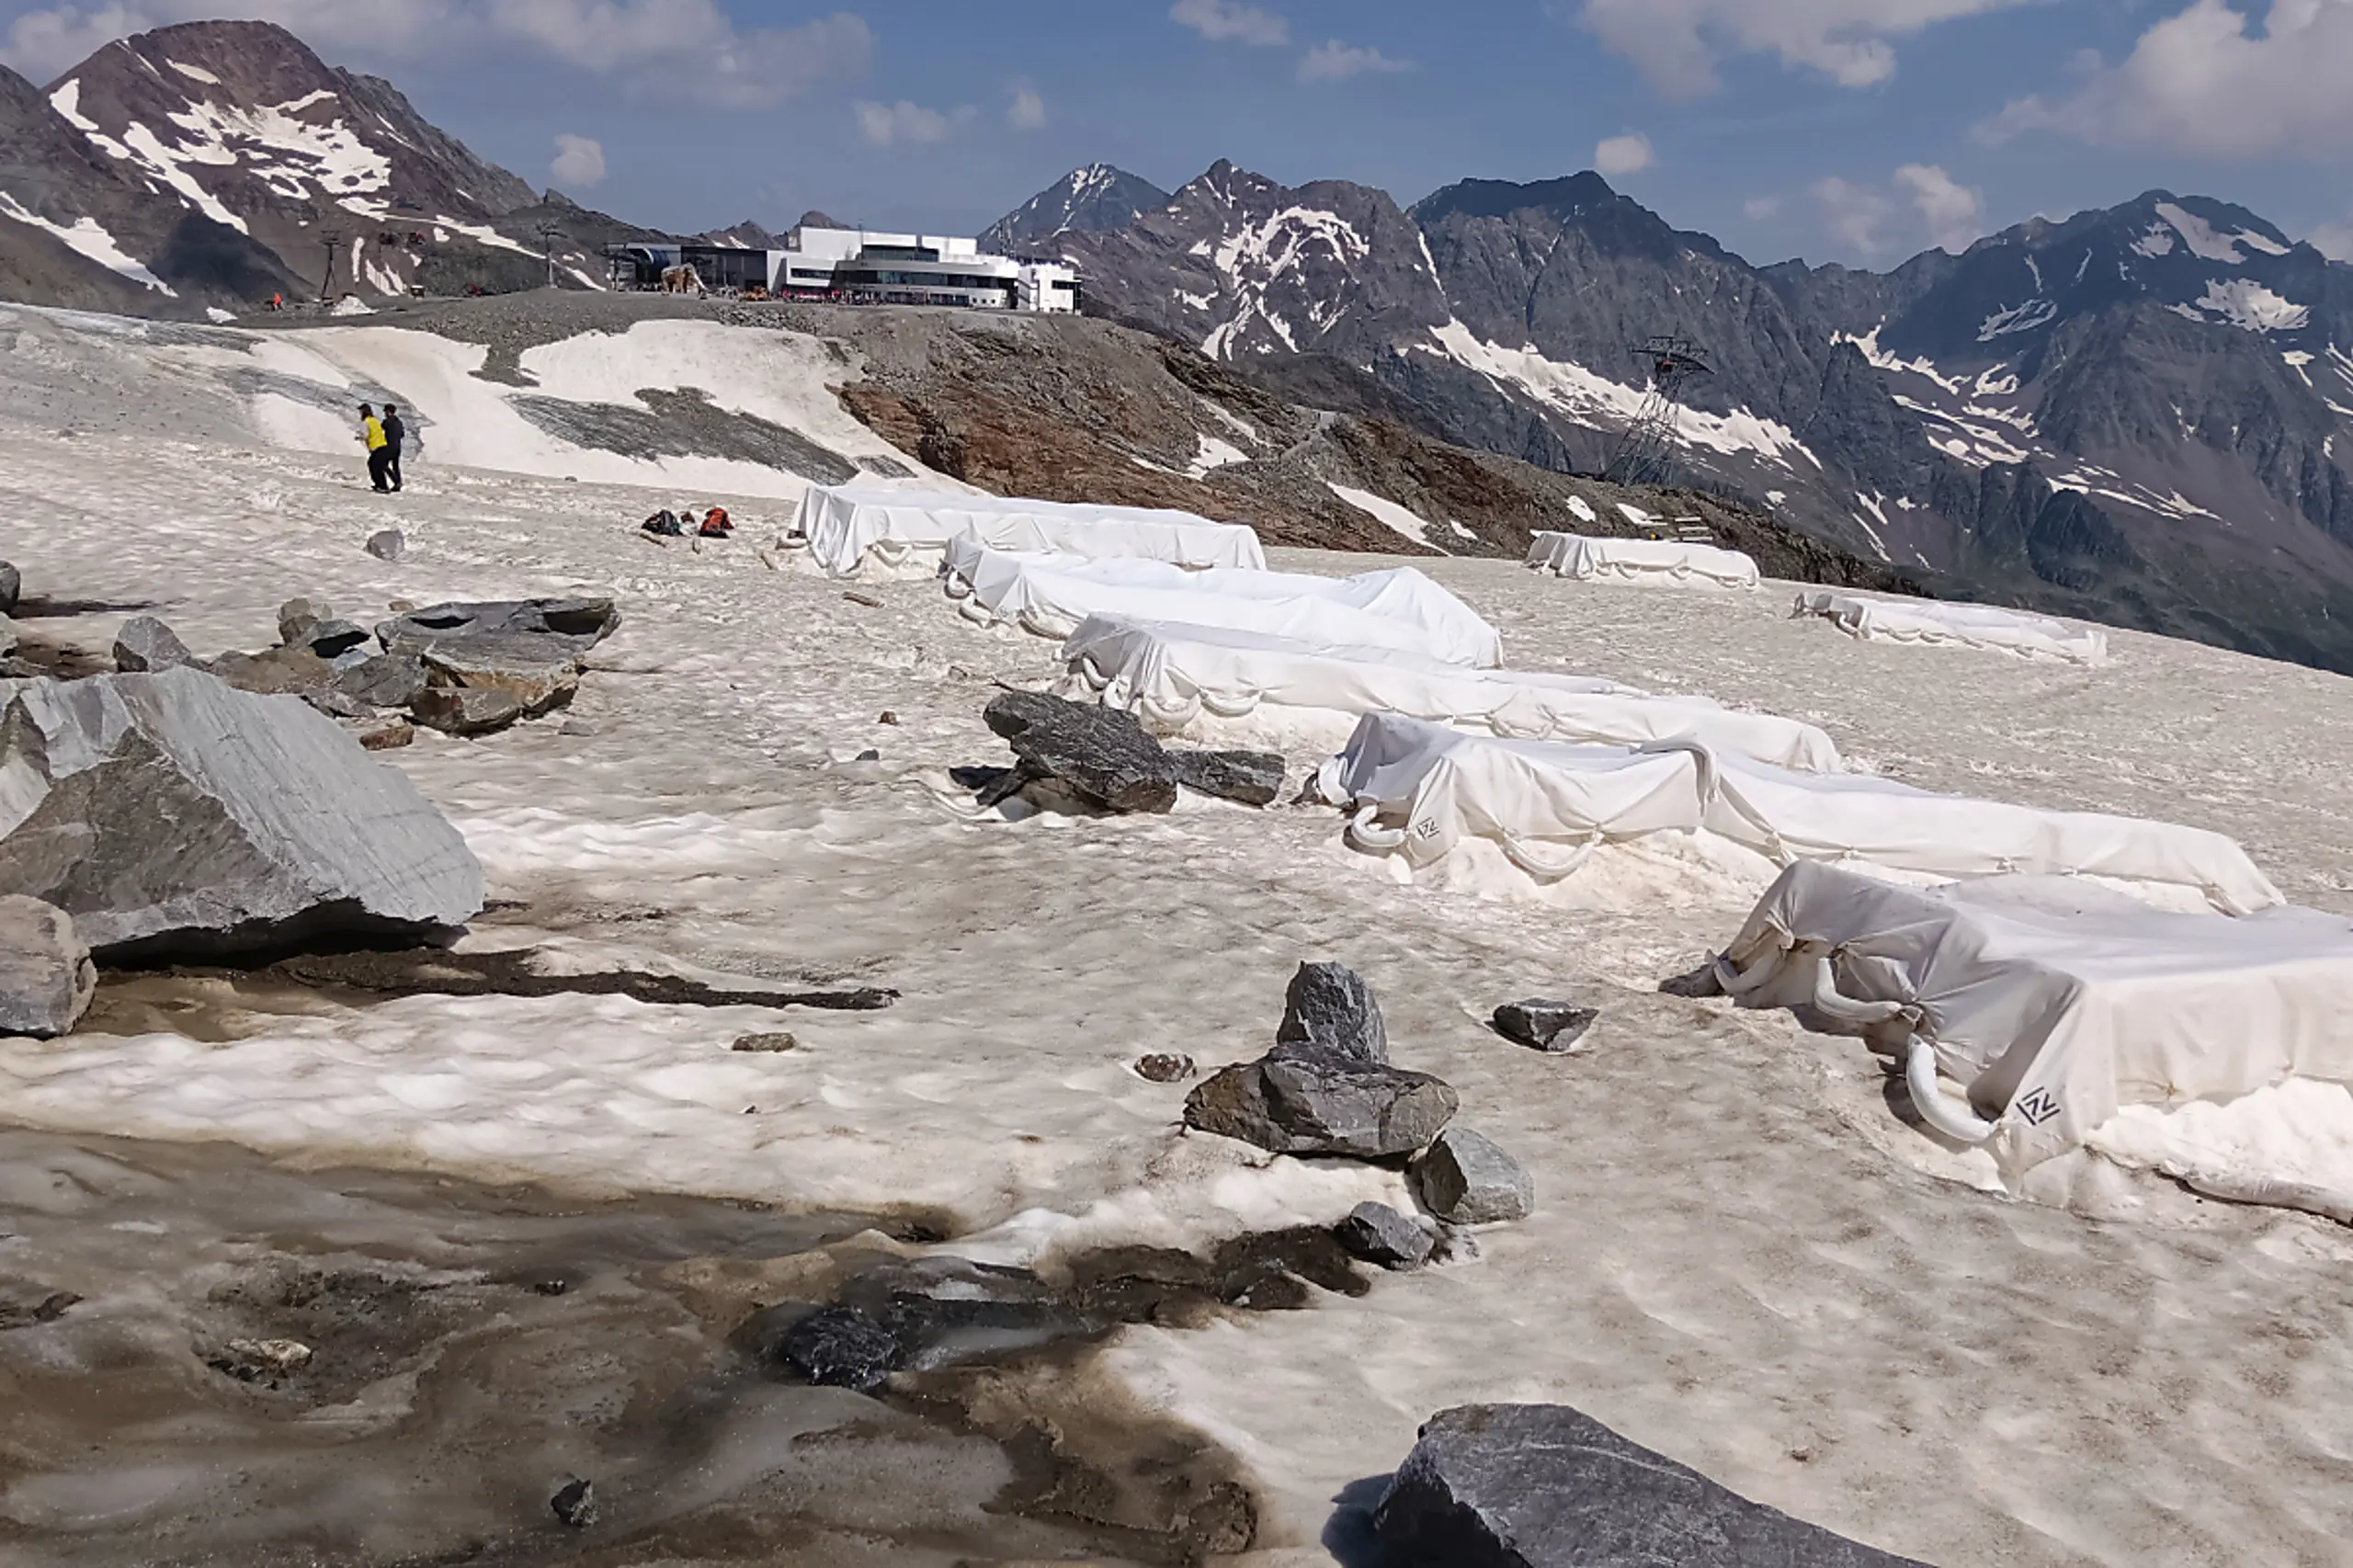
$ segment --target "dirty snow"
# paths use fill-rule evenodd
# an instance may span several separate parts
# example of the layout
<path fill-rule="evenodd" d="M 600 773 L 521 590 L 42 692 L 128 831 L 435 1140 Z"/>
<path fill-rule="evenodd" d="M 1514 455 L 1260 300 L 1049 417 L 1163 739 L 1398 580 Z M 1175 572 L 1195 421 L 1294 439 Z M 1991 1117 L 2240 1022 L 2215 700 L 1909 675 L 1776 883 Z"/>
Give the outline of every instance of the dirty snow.
<path fill-rule="evenodd" d="M 1183 1050 L 1211 1067 L 1264 1051 L 1295 960 L 1342 958 L 1379 987 L 1396 1059 L 1456 1085 L 1462 1116 L 1530 1165 L 1540 1206 L 1529 1221 L 1481 1233 L 1482 1258 L 1287 1312 L 1119 1333 L 1099 1363 L 1146 1406 L 1194 1423 L 1253 1468 L 1267 1568 L 1319 1563 L 1336 1494 L 1393 1468 L 1431 1411 L 1470 1399 L 1563 1399 L 1756 1498 L 1941 1567 L 2334 1562 L 2353 1533 L 2353 1342 L 2339 1331 L 2353 1235 L 2311 1218 L 2201 1203 L 2105 1161 L 2086 1165 L 2072 1212 L 1974 1190 L 1969 1168 L 1890 1113 L 1880 1068 L 1853 1042 L 1654 988 L 1735 930 L 1745 905 L 1649 899 L 1569 914 L 1404 885 L 1342 848 L 1329 811 L 1187 801 L 1166 818 L 1007 820 L 973 813 L 945 769 L 1005 756 L 978 719 L 995 681 L 1042 678 L 1051 650 L 963 626 L 926 584 L 877 584 L 870 609 L 816 579 L 767 570 L 750 544 L 790 510 L 773 493 L 724 493 L 745 538 L 703 551 L 646 544 L 632 521 L 676 494 L 453 464 L 466 429 L 433 427 L 402 498 L 369 494 L 348 432 L 331 455 L 274 446 L 267 421 L 207 379 L 227 365 L 370 377 L 455 425 L 496 421 L 501 390 L 458 393 L 481 351 L 376 326 L 182 346 L 122 323 L 0 311 L 0 503 L 45 521 L 9 542 L 28 580 L 92 602 L 152 602 L 199 651 L 267 642 L 279 599 L 313 592 L 365 618 L 390 599 L 594 589 L 619 595 L 627 619 L 575 705 L 587 734 L 541 722 L 477 744 L 428 736 L 391 758 L 460 824 L 511 911 L 469 940 L 557 943 L 583 965 L 624 961 L 904 993 L 879 1015 L 667 1009 L 608 999 L 417 998 L 358 1007 L 319 996 L 202 1045 L 164 1028 L 0 1047 L 0 1114 L 51 1126 L 236 1140 L 296 1155 L 855 1206 L 933 1201 L 1001 1256 L 1041 1258 L 1107 1239 L 1185 1244 L 1249 1226 L 1326 1221 L 1363 1196 L 1401 1197 L 1393 1172 L 1272 1158 L 1176 1130 L 1185 1085 L 1145 1085 L 1126 1065 L 1144 1050 Z M 2353 915 L 2352 681 L 2121 631 L 2116 667 L 1923 664 L 1910 651 L 1808 637 L 1774 599 L 1589 585 L 1563 600 L 1509 562 L 1419 559 L 1416 563 L 1507 631 L 1522 668 L 1577 671 L 1817 721 L 1878 771 L 1927 787 L 2179 820 L 2233 834 L 2298 901 Z M 1501 1043 L 1482 1021 L 1498 1001 L 1561 993 L 1604 1007 L 1589 1050 L 1553 1059 Z M 530 366 L 547 395 L 601 398 L 629 368 L 570 345 Z M 736 1032 L 786 1026 L 803 1045 L 779 1056 L 730 1053 Z M 358 546 L 391 517 L 410 534 L 410 559 L 380 563 Z M 121 612 L 51 619 L 46 629 L 103 648 Z M 1280 567 L 1343 574 L 1395 561 L 1281 551 Z M 2144 1128 L 2108 1129 L 2122 1158 L 2142 1159 Z M 729 385 L 713 396 L 783 399 L 773 388 Z"/>

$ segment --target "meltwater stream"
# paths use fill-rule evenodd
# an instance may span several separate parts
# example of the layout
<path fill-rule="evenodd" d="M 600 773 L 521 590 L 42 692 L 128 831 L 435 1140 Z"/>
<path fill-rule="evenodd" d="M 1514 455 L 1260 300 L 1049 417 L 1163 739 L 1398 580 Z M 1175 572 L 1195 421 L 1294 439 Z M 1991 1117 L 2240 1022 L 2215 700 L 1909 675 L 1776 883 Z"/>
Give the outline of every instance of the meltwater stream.
<path fill-rule="evenodd" d="M 841 1287 L 844 1256 L 892 1256 L 892 1241 L 861 1221 L 661 1196 L 600 1204 L 423 1175 L 294 1168 L 225 1144 L 167 1144 L 0 1129 L 0 1566 L 334 1568 L 431 1564 L 913 1564 L 1186 1562 L 1203 1550 L 1202 1530 L 1121 1528 L 1118 1488 L 1081 1475 L 1040 1429 L 983 1433 L 947 1387 L 890 1401 L 787 1381 L 745 1329 L 777 1301 Z M 1054 1356 L 1053 1347 L 1012 1337 L 1020 1354 Z"/>

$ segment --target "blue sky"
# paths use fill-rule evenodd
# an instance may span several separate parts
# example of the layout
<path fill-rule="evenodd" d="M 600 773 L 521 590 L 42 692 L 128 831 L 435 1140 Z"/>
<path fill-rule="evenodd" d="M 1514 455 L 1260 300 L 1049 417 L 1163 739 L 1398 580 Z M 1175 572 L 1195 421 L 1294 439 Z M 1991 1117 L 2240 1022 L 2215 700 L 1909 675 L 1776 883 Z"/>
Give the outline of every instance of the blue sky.
<path fill-rule="evenodd" d="M 2233 199 L 2339 255 L 2353 255 L 2353 0 L 897 0 L 886 6 L 684 0 L 111 0 L 49 6 L 0 0 L 6 59 L 43 81 L 110 35 L 198 15 L 260 15 L 287 22 L 331 61 L 388 74 L 437 122 L 536 184 L 558 183 L 585 202 L 665 228 L 702 228 L 749 216 L 779 227 L 809 207 L 873 226 L 973 231 L 1078 164 L 1107 160 L 1173 188 L 1222 156 L 1289 183 L 1335 176 L 1381 186 L 1406 203 L 1464 176 L 1538 180 L 1593 166 L 1677 224 L 1706 231 L 1749 257 L 1888 265 L 1934 242 L 1952 245 L 2029 216 L 2115 203 L 2154 186 Z"/>

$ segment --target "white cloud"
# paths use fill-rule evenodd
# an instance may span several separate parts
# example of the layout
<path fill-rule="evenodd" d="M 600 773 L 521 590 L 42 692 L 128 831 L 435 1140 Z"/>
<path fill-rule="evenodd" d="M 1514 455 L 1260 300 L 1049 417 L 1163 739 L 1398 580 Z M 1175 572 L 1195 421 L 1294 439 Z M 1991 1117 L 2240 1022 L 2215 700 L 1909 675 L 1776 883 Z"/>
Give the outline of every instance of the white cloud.
<path fill-rule="evenodd" d="M 1638 133 L 1628 133 L 1603 139 L 1597 144 L 1593 155 L 1593 168 L 1601 175 L 1613 176 L 1637 172 L 1649 166 L 1654 160 L 1653 149 L 1646 137 Z"/>
<path fill-rule="evenodd" d="M 1212 41 L 1234 40 L 1259 47 L 1283 47 L 1290 43 L 1289 23 L 1281 16 L 1233 0 L 1176 0 L 1169 12 L 1171 19 Z"/>
<path fill-rule="evenodd" d="M 1744 215 L 1752 222 L 1761 222 L 1772 219 L 1779 214 L 1783 204 L 1781 199 L 1776 195 L 1748 199 L 1743 205 Z"/>
<path fill-rule="evenodd" d="M 1708 92 L 1718 85 L 1714 67 L 1724 56 L 1745 53 L 1775 54 L 1787 65 L 1818 72 L 1845 86 L 1874 85 L 1895 74 L 1893 41 L 1950 19 L 2029 4 L 2034 0 L 1581 0 L 1577 18 L 1609 49 L 1632 60 L 1656 89 L 1678 97 Z"/>
<path fill-rule="evenodd" d="M 2353 263 L 2353 223 L 2325 222 L 2313 228 L 2307 237 L 2308 242 L 2324 255 L 2337 261 Z"/>
<path fill-rule="evenodd" d="M 2314 153 L 2353 142 L 2353 0 L 2270 0 L 2257 27 L 2255 11 L 2262 0 L 2196 0 L 2185 9 L 2149 27 L 2121 63 L 2095 68 L 2080 89 L 2052 101 L 2037 96 L 2012 102 L 1979 130 L 1985 140 L 1999 141 L 2024 131 L 2045 131 L 2105 144 L 2154 146 L 2204 156 L 2242 160 L 2285 152 Z"/>
<path fill-rule="evenodd" d="M 1931 244 L 1959 254 L 1984 233 L 1984 204 L 1981 191 L 1961 186 L 1939 165 L 1904 165 L 1894 170 L 1895 183 L 1908 194 L 1925 222 Z"/>
<path fill-rule="evenodd" d="M 1846 252 L 1873 261 L 1899 248 L 1909 252 L 1927 244 L 1960 252 L 1984 233 L 1984 204 L 1980 191 L 1958 184 L 1941 166 L 1917 164 L 1899 166 L 1886 182 L 1823 178 L 1808 188 L 1830 237 Z M 1747 205 L 1751 218 L 1772 216 L 1779 205 L 1774 198 Z"/>
<path fill-rule="evenodd" d="M 860 17 L 844 12 L 786 28 L 741 29 L 715 0 L 376 0 L 358 6 L 329 0 L 247 0 L 223 6 L 219 0 L 110 0 L 91 9 L 70 3 L 18 16 L 9 26 L 0 60 L 39 81 L 51 79 L 110 40 L 166 24 L 231 14 L 280 23 L 332 58 L 410 63 L 444 62 L 459 52 L 542 57 L 619 81 L 634 96 L 690 92 L 699 108 L 766 108 L 834 81 L 861 77 L 871 63 L 873 36 Z"/>
<path fill-rule="evenodd" d="M 1299 81 L 1309 84 L 1342 81 L 1367 74 L 1395 74 L 1414 70 L 1413 62 L 1390 58 L 1375 48 L 1350 46 L 1336 39 L 1310 51 L 1301 62 L 1298 74 Z"/>
<path fill-rule="evenodd" d="M 1821 210 L 1825 227 L 1833 238 L 1847 249 L 1869 258 L 1877 256 L 1887 247 L 1883 231 L 1894 213 L 1894 204 L 1875 186 L 1859 184 L 1833 176 L 1817 181 L 1810 190 Z"/>
<path fill-rule="evenodd" d="M 1046 104 L 1035 88 L 1025 85 L 1017 88 L 1007 113 L 1007 123 L 1016 130 L 1031 131 L 1041 129 L 1047 124 L 1048 117 Z"/>
<path fill-rule="evenodd" d="M 853 106 L 861 134 L 870 143 L 878 147 L 932 144 L 944 140 L 954 123 L 970 117 L 970 109 L 961 110 L 954 116 L 904 100 L 890 104 L 861 100 Z"/>
<path fill-rule="evenodd" d="M 551 178 L 557 186 L 569 189 L 586 189 L 601 183 L 607 176 L 606 159 L 600 142 L 593 139 L 569 133 L 560 133 L 554 138 L 555 154 L 550 165 Z"/>

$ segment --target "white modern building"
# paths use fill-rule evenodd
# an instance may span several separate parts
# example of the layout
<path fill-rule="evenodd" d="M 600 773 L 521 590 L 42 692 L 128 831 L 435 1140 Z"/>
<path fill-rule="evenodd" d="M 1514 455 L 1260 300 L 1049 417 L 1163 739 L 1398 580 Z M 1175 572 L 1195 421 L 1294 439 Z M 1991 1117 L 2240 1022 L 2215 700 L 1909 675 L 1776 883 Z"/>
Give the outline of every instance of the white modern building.
<path fill-rule="evenodd" d="M 1078 310 L 1083 297 L 1076 271 L 1065 264 L 983 254 L 972 238 L 801 227 L 787 234 L 785 248 L 767 251 L 710 244 L 622 244 L 608 248 L 608 259 L 615 288 L 658 289 L 665 270 L 691 265 L 706 288 L 743 290 L 757 287 L 777 298 L 860 303 L 892 303 L 1067 313 Z"/>

